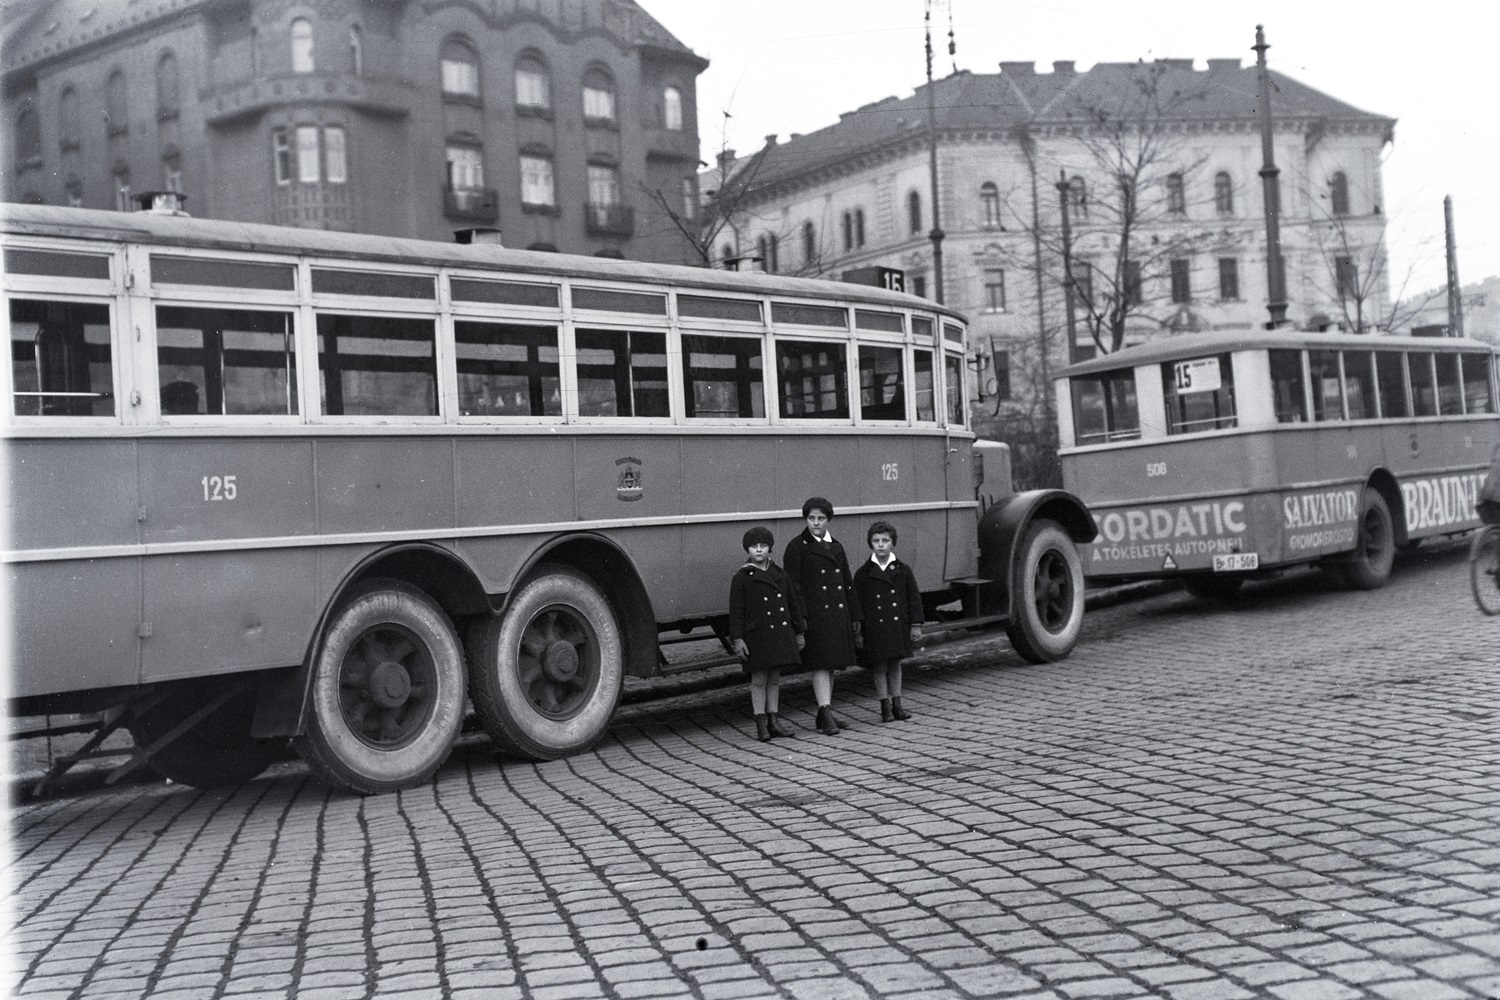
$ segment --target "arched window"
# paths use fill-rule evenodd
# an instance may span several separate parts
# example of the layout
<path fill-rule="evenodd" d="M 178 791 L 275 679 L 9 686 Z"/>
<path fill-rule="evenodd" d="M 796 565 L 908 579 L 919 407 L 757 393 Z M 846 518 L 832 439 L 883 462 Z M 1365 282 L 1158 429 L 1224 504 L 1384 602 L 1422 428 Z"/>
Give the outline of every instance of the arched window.
<path fill-rule="evenodd" d="M 80 142 L 79 106 L 76 92 L 73 87 L 69 86 L 62 91 L 59 103 L 60 143 L 64 149 L 78 148 Z"/>
<path fill-rule="evenodd" d="M 726 243 L 721 246 L 721 259 L 727 261 L 731 259 L 734 256 L 733 249 L 730 244 Z"/>
<path fill-rule="evenodd" d="M 1216 211 L 1222 215 L 1232 215 L 1234 211 L 1234 204 L 1233 185 L 1229 173 L 1221 171 L 1216 174 L 1214 184 Z"/>
<path fill-rule="evenodd" d="M 846 252 L 851 251 L 854 247 L 854 239 L 853 216 L 852 212 L 844 212 L 842 218 L 843 247 Z"/>
<path fill-rule="evenodd" d="M 480 98 L 480 81 L 478 53 L 465 39 L 450 39 L 443 44 L 440 57 L 441 89 L 444 96 L 476 99 Z"/>
<path fill-rule="evenodd" d="M 307 19 L 299 18 L 291 22 L 291 45 L 292 69 L 294 73 L 311 73 L 315 71 L 314 44 L 312 25 Z"/>
<path fill-rule="evenodd" d="M 177 63 L 171 51 L 163 54 L 158 62 L 156 72 L 157 102 L 157 111 L 158 119 L 173 117 L 179 114 L 179 89 Z"/>
<path fill-rule="evenodd" d="M 582 94 L 583 114 L 585 121 L 597 123 L 613 123 L 616 119 L 615 88 L 613 78 L 602 69 L 592 68 L 585 74 L 582 85 Z"/>
<path fill-rule="evenodd" d="M 758 246 L 759 254 L 762 259 L 762 269 L 768 273 L 776 273 L 778 269 L 778 240 L 774 234 L 764 234 L 758 238 Z"/>
<path fill-rule="evenodd" d="M 516 63 L 515 76 L 516 100 L 517 107 L 535 109 L 551 109 L 550 80 L 547 68 L 540 59 L 532 55 L 525 55 Z"/>
<path fill-rule="evenodd" d="M 1000 224 L 1000 200 L 997 186 L 992 182 L 986 182 L 981 185 L 980 191 L 982 215 L 982 225 L 988 229 L 998 228 Z"/>
<path fill-rule="evenodd" d="M 810 221 L 806 221 L 802 228 L 802 254 L 804 266 L 811 266 L 815 263 L 817 255 L 816 248 L 816 232 L 814 224 Z"/>
<path fill-rule="evenodd" d="M 1082 177 L 1075 174 L 1069 183 L 1068 189 L 1070 208 L 1075 219 L 1086 219 L 1088 215 L 1088 200 L 1086 183 Z"/>
<path fill-rule="evenodd" d="M 855 247 L 862 247 L 865 243 L 865 217 L 862 208 L 855 210 L 854 216 L 855 228 Z"/>
<path fill-rule="evenodd" d="M 667 86 L 663 92 L 663 123 L 666 130 L 679 131 L 683 130 L 683 107 L 681 90 L 674 86 Z"/>
<path fill-rule="evenodd" d="M 116 69 L 110 76 L 107 83 L 106 110 L 108 134 L 112 136 L 126 133 L 128 126 L 128 93 L 125 75 L 122 70 Z"/>
<path fill-rule="evenodd" d="M 1333 174 L 1330 180 L 1331 202 L 1332 211 L 1335 216 L 1345 216 L 1350 214 L 1350 209 L 1347 176 L 1340 171 Z"/>
<path fill-rule="evenodd" d="M 40 123 L 39 116 L 29 107 L 20 112 L 16 121 L 15 140 L 16 165 L 18 170 L 37 164 L 42 157 Z"/>
<path fill-rule="evenodd" d="M 352 25 L 349 32 L 349 53 L 350 71 L 352 75 L 359 76 L 363 74 L 363 59 L 362 36 L 361 30 L 358 25 Z"/>
<path fill-rule="evenodd" d="M 919 234 L 922 230 L 921 198 L 919 192 L 913 190 L 908 193 L 907 203 L 908 221 L 909 230 L 911 234 Z"/>

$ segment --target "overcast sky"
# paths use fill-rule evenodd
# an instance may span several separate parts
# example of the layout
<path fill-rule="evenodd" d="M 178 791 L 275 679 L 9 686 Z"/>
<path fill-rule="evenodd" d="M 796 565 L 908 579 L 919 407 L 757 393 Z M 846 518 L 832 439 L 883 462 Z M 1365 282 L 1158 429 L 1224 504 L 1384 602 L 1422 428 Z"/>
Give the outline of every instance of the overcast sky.
<path fill-rule="evenodd" d="M 1454 197 L 1460 278 L 1466 286 L 1500 271 L 1500 3 L 1433 0 L 1417 3 L 1278 0 L 1239 4 L 1196 0 L 1055 0 L 1024 4 L 997 0 L 951 0 L 958 69 L 995 73 L 1001 60 L 1033 60 L 1048 73 L 1054 60 L 1074 60 L 1081 71 L 1098 62 L 1190 56 L 1201 70 L 1209 57 L 1239 57 L 1252 64 L 1255 24 L 1266 25 L 1270 66 L 1358 108 L 1397 119 L 1394 143 L 1385 149 L 1384 179 L 1393 291 L 1407 281 L 1408 294 L 1444 283 L 1442 197 Z M 638 0 L 672 32 L 711 63 L 698 80 L 699 124 L 703 159 L 711 161 L 724 142 L 741 153 L 759 148 L 768 133 L 807 133 L 833 123 L 840 113 L 891 95 L 906 96 L 925 79 L 922 0 Z M 935 76 L 949 73 L 947 8 L 934 3 Z"/>

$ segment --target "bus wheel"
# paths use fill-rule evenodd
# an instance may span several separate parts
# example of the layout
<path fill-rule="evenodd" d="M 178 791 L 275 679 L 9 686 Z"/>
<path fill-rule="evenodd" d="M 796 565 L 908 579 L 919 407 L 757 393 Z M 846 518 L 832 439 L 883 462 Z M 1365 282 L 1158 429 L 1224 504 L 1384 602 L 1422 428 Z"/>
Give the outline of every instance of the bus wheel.
<path fill-rule="evenodd" d="M 375 579 L 358 586 L 329 621 L 315 665 L 308 724 L 304 734 L 295 738 L 294 746 L 317 777 L 338 788 L 362 794 L 372 794 L 409 787 L 426 781 L 445 760 L 461 728 L 466 704 L 464 656 L 448 615 L 424 592 L 395 579 Z"/>
<path fill-rule="evenodd" d="M 1395 535 L 1391 513 L 1385 500 L 1379 492 L 1366 488 L 1364 492 L 1361 515 L 1357 530 L 1354 550 L 1341 567 L 1344 580 L 1354 589 L 1369 590 L 1384 586 L 1390 576 L 1395 550 Z"/>
<path fill-rule="evenodd" d="M 167 780 L 200 788 L 217 788 L 241 784 L 253 779 L 279 758 L 285 746 L 285 739 L 259 740 L 250 735 L 256 700 L 253 686 L 234 695 L 151 756 L 146 764 Z M 178 682 L 158 701 L 126 725 L 137 747 L 143 750 L 165 736 L 222 692 L 225 685 L 234 683 L 234 678 L 217 678 Z"/>
<path fill-rule="evenodd" d="M 1047 519 L 1039 519 L 1030 525 L 1016 550 L 1018 555 L 1011 569 L 1014 616 L 1006 631 L 1015 651 L 1030 663 L 1056 662 L 1070 654 L 1080 632 L 1084 607 L 1084 583 L 1082 566 L 1075 545 L 1059 524 Z"/>
<path fill-rule="evenodd" d="M 623 681 L 623 649 L 620 631 L 607 598 L 588 577 L 562 565 L 546 565 L 516 593 L 504 615 L 490 618 L 474 626 L 469 638 L 471 694 L 475 709 L 497 746 L 533 760 L 553 760 L 587 749 L 603 736 L 617 704 Z"/>
<path fill-rule="evenodd" d="M 1181 585 L 1186 592 L 1197 599 L 1207 601 L 1223 601 L 1231 599 L 1239 592 L 1244 581 L 1244 577 L 1207 574 L 1181 577 Z"/>

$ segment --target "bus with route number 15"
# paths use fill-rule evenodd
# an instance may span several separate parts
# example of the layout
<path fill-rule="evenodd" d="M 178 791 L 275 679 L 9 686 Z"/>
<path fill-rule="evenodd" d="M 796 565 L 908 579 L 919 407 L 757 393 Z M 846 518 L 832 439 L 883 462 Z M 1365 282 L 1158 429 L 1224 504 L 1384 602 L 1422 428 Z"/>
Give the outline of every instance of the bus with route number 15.
<path fill-rule="evenodd" d="M 1429 536 L 1462 532 L 1480 524 L 1474 507 L 1497 436 L 1494 354 L 1484 343 L 1462 339 L 1262 331 L 1189 334 L 1156 340 L 1072 365 L 1056 377 L 1063 483 L 1089 505 L 1100 535 L 1082 551 L 1087 576 L 1102 579 L 1174 577 L 1199 597 L 1229 597 L 1248 579 L 1286 566 L 1313 563 L 1358 589 L 1380 587 L 1388 578 L 1395 550 Z"/>
<path fill-rule="evenodd" d="M 661 647 L 680 638 L 725 636 L 728 584 L 745 526 L 768 523 L 787 542 L 809 494 L 832 497 L 850 539 L 876 518 L 897 521 L 932 621 L 1005 627 L 1018 651 L 1035 663 L 1066 657 L 1081 628 L 1083 576 L 1074 544 L 1094 537 L 1087 509 L 1062 490 L 1012 493 L 1004 445 L 977 444 L 965 421 L 963 317 L 916 297 L 857 285 L 513 250 L 479 240 L 466 245 L 190 219 L 167 203 L 133 214 L 14 204 L 3 208 L 5 314 L 11 350 L 0 374 L 10 515 L 5 553 L 12 714 L 93 713 L 101 735 L 127 728 L 137 750 L 110 778 L 141 765 L 202 787 L 247 781 L 292 744 L 322 781 L 362 794 L 409 787 L 430 777 L 449 753 L 470 705 L 499 747 L 536 761 L 589 748 L 606 730 L 625 679 L 673 671 Z"/>

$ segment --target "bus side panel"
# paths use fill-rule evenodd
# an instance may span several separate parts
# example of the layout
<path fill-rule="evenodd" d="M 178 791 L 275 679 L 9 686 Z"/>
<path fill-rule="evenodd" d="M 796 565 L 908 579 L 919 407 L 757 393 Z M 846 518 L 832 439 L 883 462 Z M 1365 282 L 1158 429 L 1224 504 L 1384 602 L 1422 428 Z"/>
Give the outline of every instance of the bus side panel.
<path fill-rule="evenodd" d="M 326 597 L 315 591 L 316 553 L 311 547 L 203 553 L 146 558 L 143 571 L 145 621 L 150 622 L 150 635 L 142 641 L 142 681 L 149 681 L 295 665 L 301 661 Z"/>
<path fill-rule="evenodd" d="M 851 445 L 851 438 L 844 436 L 797 435 L 776 438 L 776 492 L 778 508 L 800 511 L 805 500 L 814 496 L 824 497 L 833 504 L 836 516 L 831 526 L 832 534 L 840 540 L 852 561 L 860 550 L 854 544 L 849 531 L 840 531 L 837 516 L 841 509 L 860 504 L 860 497 L 840 490 L 839 484 L 855 484 L 861 481 L 859 466 L 862 460 L 860 449 Z M 784 546 L 785 540 L 778 537 L 778 542 Z"/>
<path fill-rule="evenodd" d="M 8 476 L 9 550 L 68 548 L 101 545 L 131 545 L 139 542 L 136 446 L 134 441 L 46 439 L 12 440 L 6 444 L 6 465 Z"/>
<path fill-rule="evenodd" d="M 6 576 L 10 594 L 11 696 L 17 697 L 132 684 L 137 683 L 139 668 L 139 562 L 134 557 L 90 560 L 26 563 L 8 566 Z"/>
<path fill-rule="evenodd" d="M 682 573 L 683 528 L 679 525 L 660 525 L 610 533 L 635 568 L 649 597 L 653 616 L 659 621 L 715 612 L 727 608 L 728 571 L 723 576 L 723 592 L 701 580 L 693 580 Z M 732 556 L 742 532 L 734 522 L 725 522 L 716 526 L 720 536 L 718 543 L 708 546 Z M 729 566 L 729 572 L 742 563 L 742 559 Z"/>
<path fill-rule="evenodd" d="M 315 531 L 313 477 L 313 446 L 310 441 L 293 439 L 240 439 L 222 438 L 198 440 L 175 438 L 143 441 L 140 445 L 140 491 L 146 515 L 142 537 L 148 543 L 218 539 L 309 535 Z"/>
<path fill-rule="evenodd" d="M 680 447 L 674 436 L 579 435 L 575 439 L 574 477 L 578 515 L 584 522 L 680 516 L 683 512 Z M 674 525 L 606 530 L 609 535 L 627 552 L 650 597 L 654 614 L 659 621 L 677 617 L 683 589 L 680 579 L 681 525 Z"/>
<path fill-rule="evenodd" d="M 961 508 L 946 510 L 946 549 L 944 557 L 944 575 L 946 579 L 972 578 L 978 573 L 978 508 Z M 948 499 L 955 501 L 974 499 L 974 487 L 971 440 L 954 438 L 949 445 L 947 476 Z"/>
<path fill-rule="evenodd" d="M 453 526 L 455 507 L 453 497 L 453 450 L 450 440 L 412 436 L 393 438 L 340 438 L 319 440 L 316 449 L 319 529 L 326 533 L 438 529 Z"/>
<path fill-rule="evenodd" d="M 948 572 L 945 557 L 953 526 L 947 523 L 947 513 L 941 510 L 917 513 L 897 526 L 902 532 L 897 552 L 913 569 L 923 590 L 943 589 L 948 579 L 963 575 Z M 967 442 L 938 435 L 916 439 L 913 463 L 914 499 L 918 502 L 939 502 L 968 499 L 973 495 L 972 480 L 964 491 L 950 498 L 946 491 L 949 480 L 946 467 L 947 447 L 960 447 Z M 971 530 L 967 540 L 970 547 L 977 550 L 977 533 Z"/>
<path fill-rule="evenodd" d="M 694 515 L 742 510 L 747 512 L 777 510 L 776 442 L 769 437 L 749 435 L 743 437 L 685 436 L 680 439 L 684 468 L 699 471 L 682 479 L 683 512 L 691 519 Z M 748 524 L 740 521 L 693 523 L 690 519 L 681 533 L 681 578 L 688 583 L 682 588 L 682 615 L 710 614 L 727 611 L 729 578 L 744 561 L 743 533 Z M 773 531 L 777 543 L 771 556 L 780 564 L 785 544 L 802 529 L 801 519 L 759 522 Z M 657 618 L 665 620 L 671 617 L 658 607 Z"/>
<path fill-rule="evenodd" d="M 458 527 L 476 527 L 566 521 L 574 519 L 573 442 L 570 438 L 498 436 L 459 439 L 455 446 L 457 509 Z M 508 589 L 512 567 L 492 566 L 499 578 L 499 586 L 487 587 L 491 592 Z"/>

